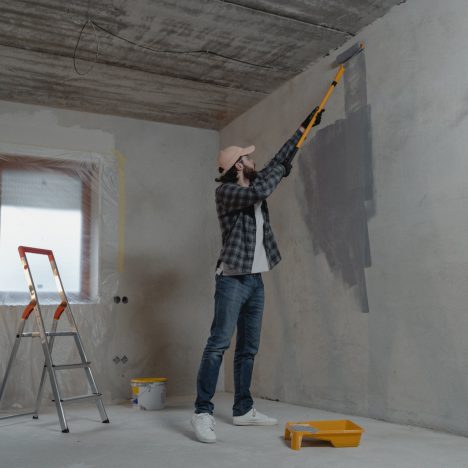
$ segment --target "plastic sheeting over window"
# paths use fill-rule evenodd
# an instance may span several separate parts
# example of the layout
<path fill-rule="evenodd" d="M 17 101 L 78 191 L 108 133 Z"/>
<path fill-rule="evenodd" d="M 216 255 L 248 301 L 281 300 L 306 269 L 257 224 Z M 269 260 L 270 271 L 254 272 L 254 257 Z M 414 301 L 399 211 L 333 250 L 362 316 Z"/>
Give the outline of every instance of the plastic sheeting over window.
<path fill-rule="evenodd" d="M 107 243 L 107 249 L 116 252 L 118 200 L 118 181 L 116 160 L 109 156 L 89 155 L 89 157 L 36 157 L 12 155 L 0 155 L 0 304 L 25 304 L 30 297 L 18 253 L 19 245 L 53 250 L 69 302 L 98 302 L 106 285 L 111 286 L 117 259 L 105 265 L 101 262 L 103 244 Z M 46 257 L 30 254 L 28 257 L 40 302 L 44 304 L 57 302 L 58 297 L 50 265 Z"/>

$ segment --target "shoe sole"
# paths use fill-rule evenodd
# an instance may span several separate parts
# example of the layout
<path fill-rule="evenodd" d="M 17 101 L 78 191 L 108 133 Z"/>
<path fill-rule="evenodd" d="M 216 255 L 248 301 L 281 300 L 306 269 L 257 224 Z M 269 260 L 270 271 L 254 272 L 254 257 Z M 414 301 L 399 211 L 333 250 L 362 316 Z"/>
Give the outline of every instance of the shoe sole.
<path fill-rule="evenodd" d="M 263 422 L 249 421 L 245 421 L 239 422 L 233 421 L 233 424 L 237 426 L 274 426 L 278 424 L 278 422 Z"/>
<path fill-rule="evenodd" d="M 204 440 L 200 438 L 197 437 L 197 439 L 199 442 L 206 443 L 216 443 L 216 439 L 214 440 Z"/>

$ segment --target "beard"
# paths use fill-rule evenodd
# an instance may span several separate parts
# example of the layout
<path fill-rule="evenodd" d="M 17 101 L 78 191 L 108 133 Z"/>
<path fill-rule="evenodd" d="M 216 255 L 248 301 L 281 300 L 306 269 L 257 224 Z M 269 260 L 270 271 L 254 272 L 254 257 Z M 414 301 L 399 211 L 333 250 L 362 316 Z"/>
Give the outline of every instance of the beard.
<path fill-rule="evenodd" d="M 243 173 L 246 179 L 247 179 L 251 182 L 255 180 L 256 179 L 258 174 L 256 170 L 246 166 L 244 166 L 243 169 Z"/>

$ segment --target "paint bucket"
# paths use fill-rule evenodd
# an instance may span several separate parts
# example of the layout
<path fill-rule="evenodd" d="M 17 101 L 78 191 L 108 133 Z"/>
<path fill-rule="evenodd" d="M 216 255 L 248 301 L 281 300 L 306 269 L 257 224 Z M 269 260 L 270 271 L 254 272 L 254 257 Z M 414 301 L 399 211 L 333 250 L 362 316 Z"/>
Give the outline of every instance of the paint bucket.
<path fill-rule="evenodd" d="M 137 378 L 131 380 L 132 392 L 132 403 L 143 410 L 157 410 L 165 408 L 166 386 L 167 378 Z"/>

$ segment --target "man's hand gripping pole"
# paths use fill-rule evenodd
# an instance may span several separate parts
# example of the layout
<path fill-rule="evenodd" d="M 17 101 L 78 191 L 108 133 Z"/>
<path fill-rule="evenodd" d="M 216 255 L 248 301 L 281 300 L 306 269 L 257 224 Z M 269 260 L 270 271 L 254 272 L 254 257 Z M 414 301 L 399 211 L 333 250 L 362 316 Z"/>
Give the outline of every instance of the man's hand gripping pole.
<path fill-rule="evenodd" d="M 318 114 L 323 110 L 327 102 L 341 78 L 345 70 L 344 66 L 341 64 L 336 74 L 334 79 L 330 85 L 325 95 L 319 105 L 314 115 L 305 130 L 297 144 L 295 148 L 300 149 L 308 135 L 310 131 L 314 125 Z"/>

